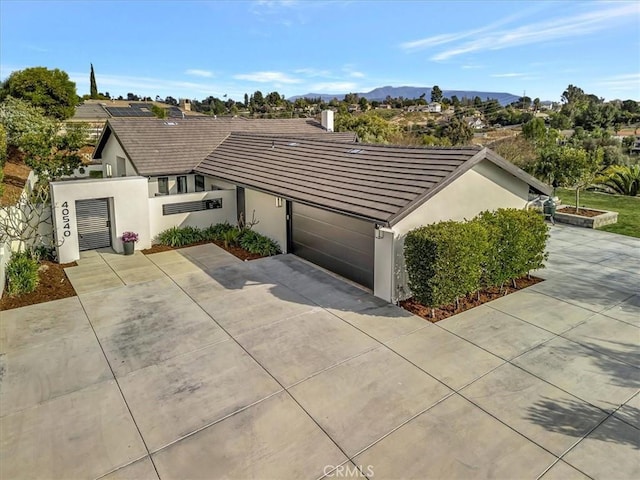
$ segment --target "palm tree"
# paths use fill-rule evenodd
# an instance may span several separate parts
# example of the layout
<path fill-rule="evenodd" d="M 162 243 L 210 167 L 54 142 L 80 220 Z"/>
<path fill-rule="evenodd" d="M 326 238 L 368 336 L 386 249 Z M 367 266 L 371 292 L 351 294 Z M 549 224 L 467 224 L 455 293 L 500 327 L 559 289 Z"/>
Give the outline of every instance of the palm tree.
<path fill-rule="evenodd" d="M 637 196 L 640 191 L 640 165 L 633 165 L 631 166 L 614 166 L 609 168 L 602 179 L 599 183 L 616 193 L 621 195 L 632 196 Z"/>

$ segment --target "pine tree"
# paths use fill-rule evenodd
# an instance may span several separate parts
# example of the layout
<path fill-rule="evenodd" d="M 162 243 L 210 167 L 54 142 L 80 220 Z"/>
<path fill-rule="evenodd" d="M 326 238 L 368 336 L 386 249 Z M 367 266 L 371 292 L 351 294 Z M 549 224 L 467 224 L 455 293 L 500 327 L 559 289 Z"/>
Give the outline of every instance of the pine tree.
<path fill-rule="evenodd" d="M 98 97 L 98 92 L 93 65 L 91 63 L 90 82 L 90 98 L 93 99 L 97 99 Z"/>

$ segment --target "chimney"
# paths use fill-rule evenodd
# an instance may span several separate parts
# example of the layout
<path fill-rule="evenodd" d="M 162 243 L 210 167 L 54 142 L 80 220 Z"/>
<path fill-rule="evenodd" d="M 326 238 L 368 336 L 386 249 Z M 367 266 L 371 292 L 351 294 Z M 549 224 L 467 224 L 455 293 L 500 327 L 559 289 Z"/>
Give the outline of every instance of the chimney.
<path fill-rule="evenodd" d="M 181 110 L 185 111 L 189 111 L 191 110 L 190 101 L 189 99 L 180 99 L 179 102 L 179 106 Z"/>
<path fill-rule="evenodd" d="M 325 110 L 321 112 L 321 124 L 323 128 L 329 132 L 333 132 L 334 130 L 334 112 L 331 110 Z"/>

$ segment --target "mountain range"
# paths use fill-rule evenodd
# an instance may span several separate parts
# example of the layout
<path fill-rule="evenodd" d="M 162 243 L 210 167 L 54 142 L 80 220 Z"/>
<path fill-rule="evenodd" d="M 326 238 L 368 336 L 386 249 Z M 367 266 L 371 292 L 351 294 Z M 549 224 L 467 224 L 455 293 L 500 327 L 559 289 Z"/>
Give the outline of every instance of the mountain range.
<path fill-rule="evenodd" d="M 402 97 L 408 99 L 418 98 L 424 93 L 428 102 L 431 97 L 431 87 L 421 87 L 403 86 L 399 87 L 385 86 L 368 91 L 370 92 L 357 93 L 358 97 L 363 97 L 370 101 L 384 101 L 389 96 L 392 98 Z M 458 90 L 442 90 L 443 96 L 449 98 L 455 95 L 461 100 L 465 98 L 473 99 L 477 96 L 483 100 L 490 99 L 494 99 L 504 106 L 519 100 L 520 96 L 504 92 L 491 92 Z M 328 102 L 335 98 L 342 100 L 346 94 L 309 93 L 302 95 L 296 95 L 287 100 L 294 101 L 299 98 L 320 98 L 324 101 Z"/>

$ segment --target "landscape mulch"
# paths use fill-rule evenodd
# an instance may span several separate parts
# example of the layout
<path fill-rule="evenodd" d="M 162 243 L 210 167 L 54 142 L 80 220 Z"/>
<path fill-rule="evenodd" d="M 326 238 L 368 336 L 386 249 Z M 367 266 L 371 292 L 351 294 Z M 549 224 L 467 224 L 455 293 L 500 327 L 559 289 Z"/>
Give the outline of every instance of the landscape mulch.
<path fill-rule="evenodd" d="M 442 307 L 433 309 L 433 316 L 431 308 L 424 305 L 411 298 L 400 302 L 401 307 L 433 323 L 463 312 L 504 296 L 526 288 L 544 280 L 534 276 L 518 278 L 513 288 L 513 285 L 505 286 L 501 291 L 499 287 L 493 287 L 465 297 L 461 298 L 457 307 L 455 303 L 450 304 Z"/>
<path fill-rule="evenodd" d="M 224 242 L 218 242 L 202 241 L 180 247 L 173 247 L 165 245 L 157 244 L 148 249 L 142 250 L 142 253 L 146 255 L 150 254 L 163 252 L 172 250 L 176 250 L 193 246 L 213 243 L 242 260 L 253 260 L 263 258 L 263 255 L 249 253 L 241 247 L 237 246 L 233 246 L 225 247 Z"/>
<path fill-rule="evenodd" d="M 564 207 L 557 210 L 557 212 L 577 215 L 585 217 L 594 217 L 602 214 L 602 212 L 583 208 L 577 209 L 574 207 Z"/>
<path fill-rule="evenodd" d="M 74 262 L 65 264 L 60 264 L 49 261 L 41 261 L 39 272 L 40 283 L 34 292 L 12 297 L 5 291 L 0 301 L 0 311 L 12 309 L 35 304 L 76 296 L 76 292 L 64 272 L 65 268 L 78 265 Z"/>

